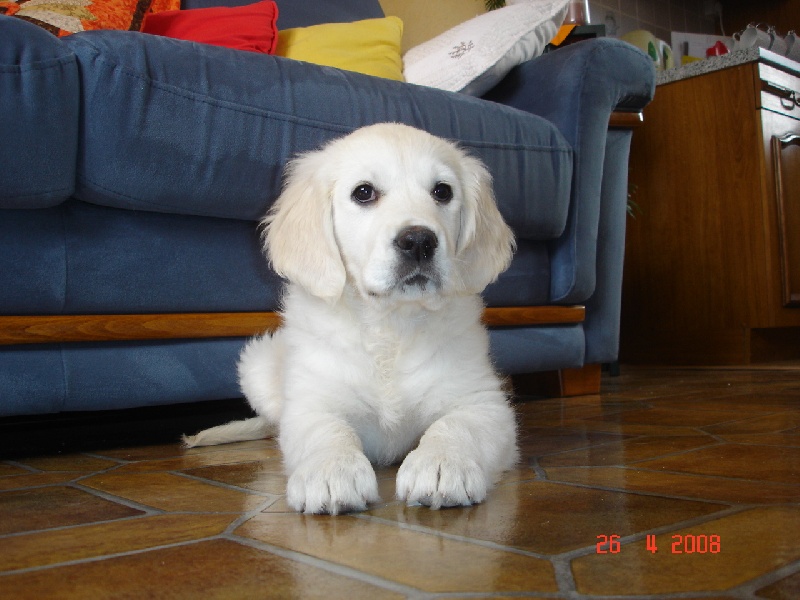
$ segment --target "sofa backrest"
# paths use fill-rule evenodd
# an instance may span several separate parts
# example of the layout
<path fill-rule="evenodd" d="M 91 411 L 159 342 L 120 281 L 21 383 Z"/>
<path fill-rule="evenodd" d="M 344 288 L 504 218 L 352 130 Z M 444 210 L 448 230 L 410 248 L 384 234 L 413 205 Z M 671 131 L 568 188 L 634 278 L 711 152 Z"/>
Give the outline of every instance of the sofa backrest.
<path fill-rule="evenodd" d="M 78 141 L 80 84 L 76 56 L 60 40 L 43 29 L 23 20 L 0 15 L 0 151 L 0 208 L 41 208 L 60 204 L 75 191 L 75 170 Z"/>
<path fill-rule="evenodd" d="M 278 28 L 284 29 L 336 22 L 349 22 L 366 19 L 383 17 L 384 13 L 377 0 L 276 0 L 279 9 Z M 187 9 L 215 6 L 238 6 L 252 4 L 255 0 L 182 0 L 182 8 Z"/>

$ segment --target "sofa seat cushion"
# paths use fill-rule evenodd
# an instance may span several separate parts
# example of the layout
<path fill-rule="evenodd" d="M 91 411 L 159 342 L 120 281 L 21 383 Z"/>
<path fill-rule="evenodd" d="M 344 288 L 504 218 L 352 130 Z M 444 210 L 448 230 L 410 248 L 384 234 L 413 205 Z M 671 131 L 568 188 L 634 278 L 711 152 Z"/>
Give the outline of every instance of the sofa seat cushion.
<path fill-rule="evenodd" d="M 261 253 L 258 228 L 253 222 L 100 207 L 72 199 L 49 209 L 0 211 L 0 315 L 73 314 L 278 311 L 283 285 Z M 550 286 L 549 256 L 546 242 L 521 242 L 511 267 L 485 292 L 485 299 L 491 306 L 546 304 Z"/>
<path fill-rule="evenodd" d="M 56 205 L 71 195 L 74 190 L 76 157 L 78 144 L 79 82 L 76 58 L 69 47 L 44 30 L 21 19 L 0 16 L 0 107 L 0 166 L 0 208 L 35 208 Z"/>
<path fill-rule="evenodd" d="M 264 311 L 278 309 L 282 282 L 269 268 L 261 252 L 257 227 L 252 222 L 114 209 L 71 200 L 49 209 L 0 211 L 0 314 L 83 314 Z"/>
<path fill-rule="evenodd" d="M 298 152 L 312 150 L 361 126 L 385 121 L 403 122 L 455 140 L 485 161 L 495 177 L 495 189 L 502 213 L 520 238 L 552 239 L 564 231 L 572 173 L 572 150 L 552 123 L 534 115 L 470 97 L 268 55 L 260 55 L 131 32 L 77 33 L 63 41 L 77 54 L 83 90 L 76 195 L 84 201 L 120 208 L 248 220 L 260 220 L 279 193 L 284 165 Z"/>

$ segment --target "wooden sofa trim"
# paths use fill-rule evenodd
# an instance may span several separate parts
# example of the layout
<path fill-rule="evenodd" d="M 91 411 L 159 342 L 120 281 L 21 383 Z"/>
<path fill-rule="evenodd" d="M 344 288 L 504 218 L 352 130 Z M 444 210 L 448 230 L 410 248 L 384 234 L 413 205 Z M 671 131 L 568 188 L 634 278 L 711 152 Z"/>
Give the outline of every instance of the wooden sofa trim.
<path fill-rule="evenodd" d="M 610 117 L 609 124 L 609 128 L 614 129 L 632 129 L 637 128 L 643 124 L 643 112 L 639 111 L 640 112 L 613 111 Z"/>
<path fill-rule="evenodd" d="M 242 312 L 238 313 L 184 313 L 162 314 L 88 315 L 0 316 L 0 345 L 151 340 L 212 338 L 225 337 L 247 337 L 278 328 L 281 321 L 279 313 L 271 312 Z M 514 387 L 519 394 L 531 395 L 566 396 L 598 394 L 600 390 L 600 365 L 587 365 L 578 369 L 563 369 L 559 371 L 512 377 Z M 527 306 L 517 307 L 485 308 L 482 321 L 489 327 L 572 324 L 585 321 L 585 308 L 581 306 Z"/>
<path fill-rule="evenodd" d="M 269 330 L 275 330 L 280 324 L 280 315 L 273 312 L 242 312 L 238 313 L 190 313 L 156 314 L 91 315 L 0 316 L 0 345 L 51 343 L 90 342 L 231 337 L 248 337 Z M 585 311 L 584 306 L 529 306 L 519 307 L 486 308 L 482 320 L 489 327 L 579 323 L 584 321 Z"/>

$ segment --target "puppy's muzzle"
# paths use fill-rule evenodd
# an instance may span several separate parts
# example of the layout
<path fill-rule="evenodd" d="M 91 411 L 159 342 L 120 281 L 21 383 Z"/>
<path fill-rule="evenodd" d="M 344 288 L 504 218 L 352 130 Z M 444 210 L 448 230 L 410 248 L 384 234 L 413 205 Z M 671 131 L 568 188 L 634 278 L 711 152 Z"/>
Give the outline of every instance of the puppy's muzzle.
<path fill-rule="evenodd" d="M 400 231 L 394 241 L 402 256 L 406 260 L 421 266 L 431 261 L 438 246 L 438 240 L 434 232 L 425 227 L 419 226 L 410 226 Z"/>
<path fill-rule="evenodd" d="M 400 260 L 397 264 L 395 273 L 396 279 L 403 289 L 410 287 L 418 288 L 423 290 L 427 289 L 430 283 L 434 289 L 439 287 L 439 277 L 434 258 L 439 242 L 435 233 L 429 228 L 422 226 L 410 226 L 401 230 L 394 239 L 394 244 L 397 249 Z"/>

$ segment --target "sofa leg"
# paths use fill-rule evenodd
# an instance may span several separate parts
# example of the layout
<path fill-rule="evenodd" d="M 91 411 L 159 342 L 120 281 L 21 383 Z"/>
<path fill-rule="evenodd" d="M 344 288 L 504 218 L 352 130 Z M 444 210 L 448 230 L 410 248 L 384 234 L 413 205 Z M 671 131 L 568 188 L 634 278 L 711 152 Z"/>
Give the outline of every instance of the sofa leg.
<path fill-rule="evenodd" d="M 596 395 L 600 393 L 601 381 L 601 364 L 589 364 L 580 368 L 562 369 L 558 371 L 517 375 L 512 376 L 512 384 L 515 395 L 541 395 L 549 397 L 567 397 L 587 395 Z"/>
<path fill-rule="evenodd" d="M 595 395 L 600 393 L 602 368 L 600 364 L 589 364 L 581 368 L 573 369 L 563 369 L 558 372 L 560 397 L 565 397 L 585 395 Z"/>

